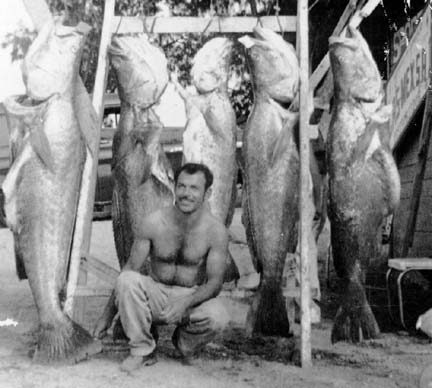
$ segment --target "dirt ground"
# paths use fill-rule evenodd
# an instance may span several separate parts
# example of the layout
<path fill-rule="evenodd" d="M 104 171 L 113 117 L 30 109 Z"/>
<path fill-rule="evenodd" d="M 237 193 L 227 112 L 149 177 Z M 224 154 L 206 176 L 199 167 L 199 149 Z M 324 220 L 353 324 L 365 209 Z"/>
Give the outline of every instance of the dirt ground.
<path fill-rule="evenodd" d="M 37 323 L 37 315 L 27 280 L 18 282 L 15 272 L 11 234 L 7 229 L 0 229 L 0 388 L 62 387 L 79 388 L 177 387 L 254 387 L 261 388 L 296 387 L 348 387 L 352 388 L 369 387 L 379 388 L 404 387 L 418 387 L 421 373 L 428 365 L 432 370 L 432 345 L 427 339 L 400 331 L 387 332 L 379 339 L 356 345 L 340 343 L 334 345 L 330 343 L 331 318 L 335 307 L 331 288 L 327 288 L 326 279 L 322 278 L 323 305 L 321 322 L 312 328 L 313 368 L 303 369 L 293 364 L 293 350 L 299 341 L 299 324 L 294 325 L 295 336 L 290 339 L 269 337 L 263 338 L 247 338 L 244 331 L 249 299 L 225 292 L 223 297 L 232 316 L 231 326 L 210 345 L 187 367 L 173 357 L 173 347 L 170 341 L 172 327 L 163 328 L 158 346 L 158 364 L 143 368 L 132 375 L 125 374 L 119 370 L 120 361 L 128 355 L 126 346 L 106 347 L 104 352 L 89 360 L 70 366 L 40 366 L 32 363 L 29 354 L 34 344 L 34 333 Z M 93 223 L 91 253 L 116 267 L 116 262 L 110 220 Z M 233 255 L 242 255 L 244 262 L 248 263 L 248 252 L 238 213 L 231 229 L 234 237 L 231 247 Z M 94 298 L 88 304 L 84 326 L 91 328 L 105 302 L 105 298 Z M 321 248 L 320 274 L 326 274 L 325 255 Z M 17 325 L 8 325 L 6 319 L 16 321 Z"/>

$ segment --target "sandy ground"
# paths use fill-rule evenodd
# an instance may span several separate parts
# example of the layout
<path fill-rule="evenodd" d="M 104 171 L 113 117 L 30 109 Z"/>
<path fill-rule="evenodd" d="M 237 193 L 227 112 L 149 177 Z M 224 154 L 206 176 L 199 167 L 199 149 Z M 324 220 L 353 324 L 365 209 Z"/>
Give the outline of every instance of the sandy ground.
<path fill-rule="evenodd" d="M 66 387 L 76 388 L 161 387 L 260 387 L 276 388 L 281 387 L 350 387 L 354 388 L 367 387 L 381 388 L 402 387 L 418 387 L 420 376 L 425 367 L 432 364 L 432 346 L 427 339 L 410 336 L 403 332 L 382 334 L 382 338 L 355 346 L 341 343 L 334 345 L 330 343 L 331 320 L 325 319 L 312 329 L 313 368 L 303 369 L 293 365 L 292 359 L 295 342 L 299 342 L 299 325 L 294 326 L 295 337 L 291 339 L 272 338 L 246 338 L 244 329 L 248 307 L 247 299 L 223 296 L 232 316 L 230 328 L 205 348 L 198 358 L 194 359 L 191 366 L 185 366 L 172 356 L 173 347 L 170 342 L 171 328 L 167 327 L 162 330 L 159 345 L 159 362 L 152 366 L 143 368 L 132 375 L 125 374 L 119 370 L 120 361 L 128 355 L 125 347 L 108 348 L 102 353 L 90 360 L 72 366 L 40 366 L 32 363 L 29 354 L 34 345 L 34 333 L 37 323 L 36 311 L 27 281 L 18 281 L 15 273 L 12 236 L 8 230 L 0 229 L 0 388 Z M 116 266 L 110 221 L 94 222 L 91 249 L 92 254 Z M 231 246 L 233 255 L 241 255 L 246 268 L 248 264 L 248 251 L 244 241 L 244 233 L 239 220 L 239 214 L 236 214 L 232 231 L 235 238 Z M 88 328 L 92 327 L 104 303 L 104 298 L 95 298 L 87 306 L 86 321 L 82 323 Z M 18 325 L 5 326 L 4 321 L 8 318 L 13 319 Z M 323 297 L 327 290 L 323 285 Z"/>

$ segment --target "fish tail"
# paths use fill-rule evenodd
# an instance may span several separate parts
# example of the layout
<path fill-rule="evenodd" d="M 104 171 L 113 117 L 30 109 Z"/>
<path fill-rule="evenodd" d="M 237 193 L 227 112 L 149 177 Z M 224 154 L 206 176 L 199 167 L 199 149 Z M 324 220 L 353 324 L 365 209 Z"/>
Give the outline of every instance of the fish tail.
<path fill-rule="evenodd" d="M 331 336 L 332 343 L 340 341 L 345 341 L 355 343 L 367 339 L 375 338 L 379 335 L 380 331 L 374 315 L 366 298 L 365 292 L 361 282 L 350 280 L 347 285 L 344 294 L 344 298 L 342 304 L 337 311 Z"/>
<path fill-rule="evenodd" d="M 282 289 L 276 284 L 278 282 L 274 282 L 271 284 L 261 284 L 256 296 L 255 295 L 256 300 L 254 302 L 256 310 L 253 315 L 256 319 L 253 326 L 253 332 L 268 335 L 274 335 L 284 337 L 290 337 L 292 336 L 287 315 L 285 300 L 282 293 Z"/>
<path fill-rule="evenodd" d="M 38 335 L 38 342 L 37 347 L 33 356 L 33 361 L 40 364 L 45 364 L 54 362 L 75 363 L 86 359 L 93 355 L 102 351 L 102 345 L 100 341 L 93 338 L 86 330 L 66 316 L 64 316 L 65 319 L 58 320 L 54 322 L 40 324 Z"/>

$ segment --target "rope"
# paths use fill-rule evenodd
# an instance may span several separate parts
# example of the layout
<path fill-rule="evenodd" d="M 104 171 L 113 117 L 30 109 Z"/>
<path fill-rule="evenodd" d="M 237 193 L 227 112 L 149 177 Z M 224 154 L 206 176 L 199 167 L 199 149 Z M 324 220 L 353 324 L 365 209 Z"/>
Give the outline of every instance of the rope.
<path fill-rule="evenodd" d="M 264 27 L 263 26 L 260 16 L 257 16 L 257 20 L 256 27 L 259 23 L 260 27 Z"/>
<path fill-rule="evenodd" d="M 149 37 L 150 34 L 147 28 L 146 21 L 146 15 L 145 15 L 140 19 L 142 20 L 143 28 L 143 32 L 146 33 L 147 36 Z"/>
<path fill-rule="evenodd" d="M 203 30 L 201 34 L 204 35 L 205 35 L 208 29 L 212 23 L 213 21 L 213 17 L 211 18 L 210 19 L 207 24 Z"/>
<path fill-rule="evenodd" d="M 120 16 L 118 24 L 114 33 L 113 34 L 113 35 L 117 35 L 121 24 L 123 20 L 123 16 Z"/>
<path fill-rule="evenodd" d="M 150 29 L 150 33 L 153 34 L 155 25 L 156 24 L 157 16 L 153 18 L 153 21 Z"/>

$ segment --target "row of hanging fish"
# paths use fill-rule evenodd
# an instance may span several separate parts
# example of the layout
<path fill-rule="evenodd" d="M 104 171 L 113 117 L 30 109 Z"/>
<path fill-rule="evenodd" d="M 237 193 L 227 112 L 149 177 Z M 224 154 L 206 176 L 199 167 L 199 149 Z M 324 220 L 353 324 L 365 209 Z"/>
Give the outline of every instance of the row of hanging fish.
<path fill-rule="evenodd" d="M 89 27 L 83 23 L 74 26 L 64 25 L 63 19 L 59 18 L 43 27 L 24 59 L 23 74 L 27 95 L 8 98 L 5 105 L 10 122 L 12 165 L 2 187 L 3 215 L 14 234 L 17 269 L 20 278 L 28 277 L 39 315 L 39 335 L 34 359 L 38 361 L 78 360 L 101 350 L 100 343 L 63 313 L 59 296 L 65 286 L 82 173 L 86 155 L 86 144 L 75 114 L 73 96 L 83 45 Z M 376 336 L 379 330 L 366 299 L 362 285 L 362 271 L 376 251 L 376 238 L 381 220 L 393 211 L 398 202 L 400 189 L 398 173 L 388 145 L 388 108 L 384 107 L 381 80 L 367 44 L 358 31 L 350 30 L 351 37 L 330 39 L 330 55 L 335 86 L 335 104 L 328 142 L 329 197 L 333 252 L 337 272 L 346 282 L 345 298 L 336 317 L 332 340 L 357 340 Z M 282 274 L 287 253 L 294 252 L 297 244 L 299 166 L 297 112 L 290 107 L 298 92 L 299 67 L 294 48 L 278 34 L 256 26 L 253 36 L 241 37 L 240 42 L 245 46 L 252 77 L 254 105 L 243 132 L 243 216 L 249 249 L 261 281 L 253 305 L 251 320 L 255 332 L 284 336 L 290 334 L 282 288 Z M 168 83 L 167 62 L 163 52 L 152 44 L 144 34 L 115 36 L 109 50 L 111 62 L 116 73 L 121 104 L 121 119 L 113 141 L 113 224 L 116 248 L 121 268 L 127 262 L 138 222 L 145 214 L 172 203 L 174 196 L 173 172 L 160 143 L 163 126 L 154 109 Z M 233 216 L 237 173 L 236 158 L 236 119 L 228 98 L 227 85 L 232 44 L 227 38 L 214 38 L 206 43 L 195 56 L 191 74 L 194 92 L 179 89 L 186 105 L 187 122 L 183 138 L 184 161 L 205 163 L 214 172 L 215 182 L 209 204 L 211 211 L 228 227 Z"/>

